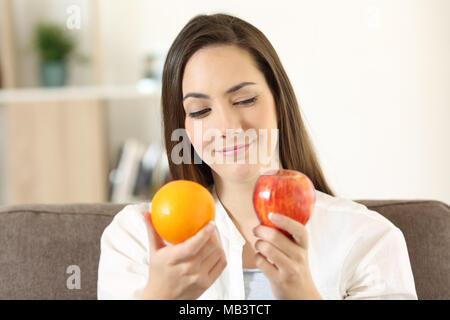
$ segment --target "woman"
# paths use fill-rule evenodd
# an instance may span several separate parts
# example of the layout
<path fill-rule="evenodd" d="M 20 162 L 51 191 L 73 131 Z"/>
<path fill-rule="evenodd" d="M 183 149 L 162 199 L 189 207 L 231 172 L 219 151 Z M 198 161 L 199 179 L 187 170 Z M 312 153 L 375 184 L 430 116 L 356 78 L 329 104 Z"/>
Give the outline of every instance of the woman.
<path fill-rule="evenodd" d="M 165 142 L 172 178 L 196 181 L 210 189 L 216 202 L 216 225 L 207 225 L 191 238 L 180 244 L 169 246 L 157 235 L 144 212 L 148 210 L 148 204 L 130 205 L 117 214 L 102 235 L 98 285 L 98 298 L 103 299 L 345 299 L 417 299 L 405 240 L 400 230 L 379 214 L 355 202 L 334 196 L 324 177 L 301 117 L 294 91 L 275 51 L 268 40 L 257 28 L 238 18 L 222 14 L 195 16 L 181 31 L 170 48 L 164 66 L 162 84 L 162 102 Z M 260 225 L 252 206 L 252 193 L 257 178 L 263 171 L 280 168 L 297 170 L 307 175 L 315 185 L 317 198 L 312 216 L 305 226 L 287 217 L 273 213 L 273 223 L 293 236 L 288 238 L 278 230 Z M 173 133 L 181 128 L 186 131 L 188 146 L 180 151 L 180 143 L 173 138 Z M 268 161 L 250 161 L 250 155 L 259 154 L 255 151 L 268 150 Z M 276 131 L 277 135 L 263 134 Z"/>

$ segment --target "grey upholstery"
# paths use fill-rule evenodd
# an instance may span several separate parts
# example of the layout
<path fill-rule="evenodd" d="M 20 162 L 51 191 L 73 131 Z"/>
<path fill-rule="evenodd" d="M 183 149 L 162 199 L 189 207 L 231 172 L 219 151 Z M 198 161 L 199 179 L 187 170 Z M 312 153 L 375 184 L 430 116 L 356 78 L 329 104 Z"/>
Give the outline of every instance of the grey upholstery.
<path fill-rule="evenodd" d="M 0 299 L 96 299 L 97 272 L 99 257 L 100 238 L 104 229 L 125 204 L 104 204 L 22 205 L 0 207 Z M 424 200 L 408 201 L 396 200 L 360 200 L 361 203 L 385 216 L 403 231 L 407 244 L 419 299 L 450 299 L 450 210 L 448 205 L 438 201 Z M 79 266 L 81 288 L 68 289 L 67 283 L 73 273 L 69 266 Z"/>

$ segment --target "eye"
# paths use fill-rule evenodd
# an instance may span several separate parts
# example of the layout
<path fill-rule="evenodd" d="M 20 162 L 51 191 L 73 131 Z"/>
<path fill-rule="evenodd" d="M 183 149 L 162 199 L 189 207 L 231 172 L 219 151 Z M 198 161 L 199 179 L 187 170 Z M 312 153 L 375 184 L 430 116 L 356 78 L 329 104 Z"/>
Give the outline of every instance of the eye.
<path fill-rule="evenodd" d="M 233 105 L 248 105 L 254 103 L 257 99 L 256 95 L 255 97 L 245 100 L 234 103 Z"/>
<path fill-rule="evenodd" d="M 195 112 L 193 112 L 189 113 L 189 117 L 194 118 L 196 118 L 210 111 L 211 109 L 209 108 L 208 108 Z"/>

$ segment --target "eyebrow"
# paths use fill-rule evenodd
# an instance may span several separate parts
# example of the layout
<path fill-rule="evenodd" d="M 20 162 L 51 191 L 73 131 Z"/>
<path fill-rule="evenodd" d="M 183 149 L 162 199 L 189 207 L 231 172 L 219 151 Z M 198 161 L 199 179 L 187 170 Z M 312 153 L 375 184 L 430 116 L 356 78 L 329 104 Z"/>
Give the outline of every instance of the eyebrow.
<path fill-rule="evenodd" d="M 232 87 L 225 92 L 225 94 L 228 94 L 236 91 L 240 89 L 245 86 L 250 85 L 254 85 L 257 83 L 251 82 L 242 82 Z M 196 98 L 210 99 L 211 98 L 207 95 L 201 93 L 197 93 L 193 92 L 194 93 L 189 93 L 184 96 L 183 101 L 184 102 L 187 98 L 191 97 Z"/>

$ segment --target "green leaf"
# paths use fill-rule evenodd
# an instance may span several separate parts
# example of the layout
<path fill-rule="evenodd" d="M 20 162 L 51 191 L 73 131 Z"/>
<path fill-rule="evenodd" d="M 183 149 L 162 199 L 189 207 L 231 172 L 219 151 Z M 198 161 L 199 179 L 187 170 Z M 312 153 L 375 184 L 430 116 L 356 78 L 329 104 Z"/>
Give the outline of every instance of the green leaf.
<path fill-rule="evenodd" d="M 61 26 L 57 24 L 40 22 L 40 23 L 36 25 L 35 31 L 34 46 L 38 51 L 41 61 L 50 61 L 55 60 L 59 61 L 66 60 L 73 51 L 75 49 L 76 43 L 75 39 Z"/>

